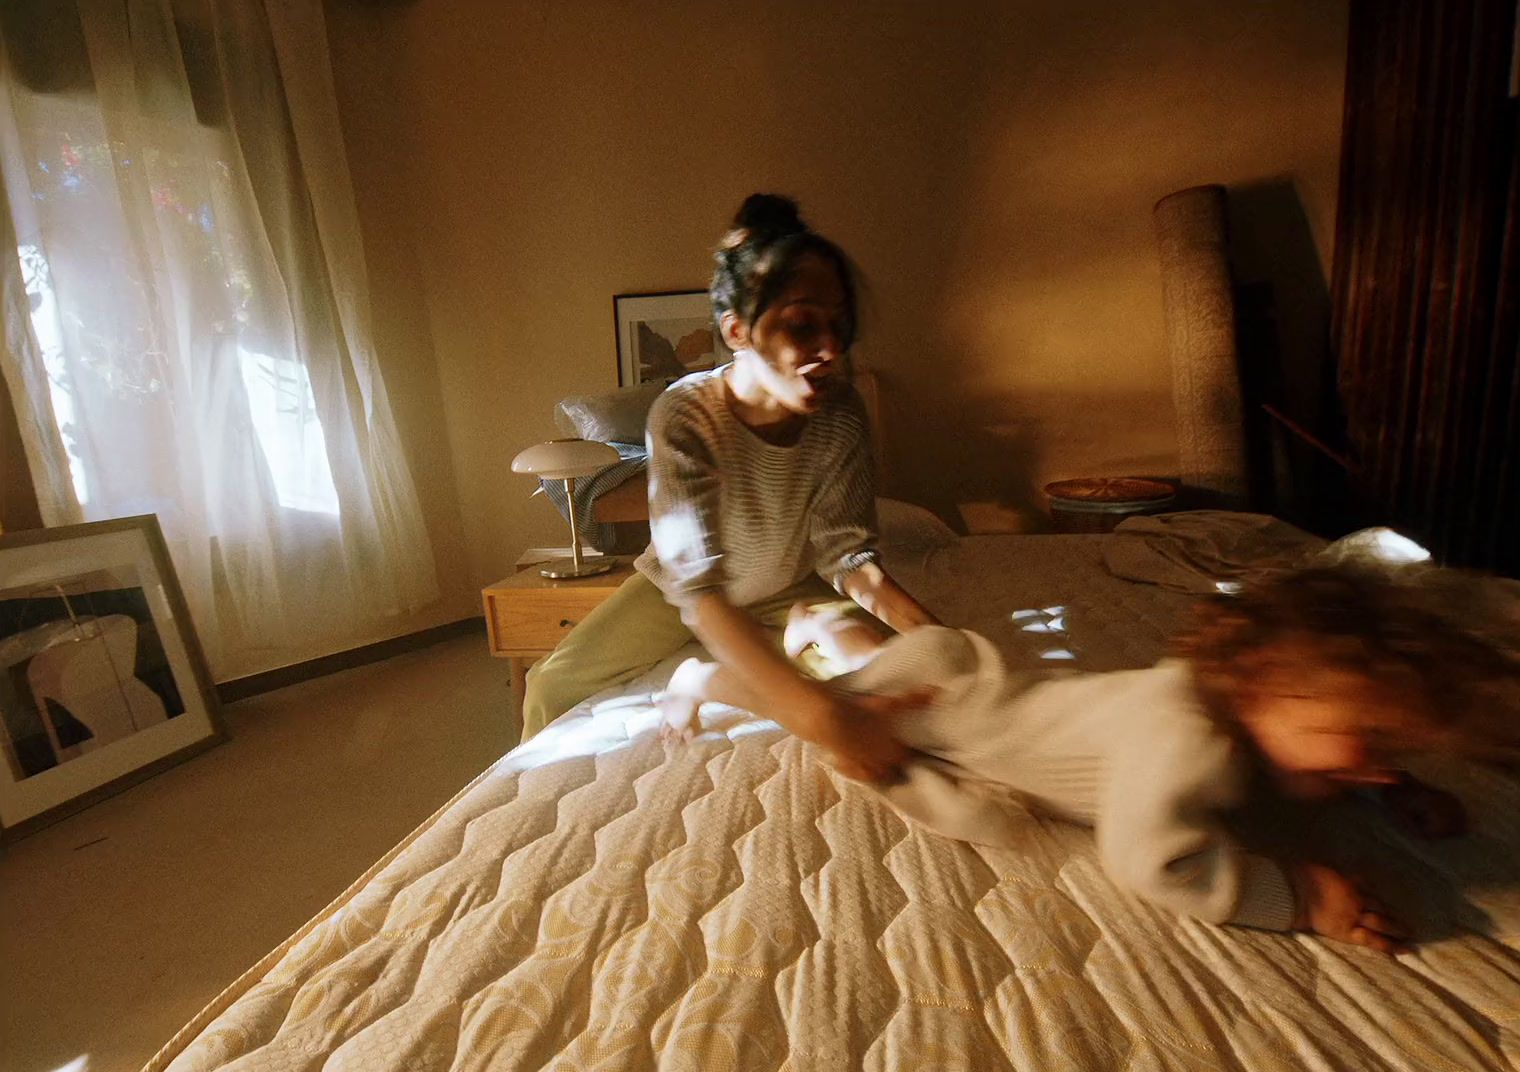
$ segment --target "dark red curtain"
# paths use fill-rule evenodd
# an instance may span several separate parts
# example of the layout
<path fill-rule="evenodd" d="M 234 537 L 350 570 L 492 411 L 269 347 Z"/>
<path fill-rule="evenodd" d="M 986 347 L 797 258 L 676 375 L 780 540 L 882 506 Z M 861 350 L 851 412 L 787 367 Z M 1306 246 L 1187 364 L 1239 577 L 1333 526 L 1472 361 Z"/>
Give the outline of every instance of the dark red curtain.
<path fill-rule="evenodd" d="M 1334 272 L 1332 329 L 1357 491 L 1367 516 L 1401 527 L 1427 544 L 1441 561 L 1520 575 L 1520 245 L 1520 161 L 1517 157 L 1516 0 L 1352 0 L 1350 17 L 1346 97 Z"/>

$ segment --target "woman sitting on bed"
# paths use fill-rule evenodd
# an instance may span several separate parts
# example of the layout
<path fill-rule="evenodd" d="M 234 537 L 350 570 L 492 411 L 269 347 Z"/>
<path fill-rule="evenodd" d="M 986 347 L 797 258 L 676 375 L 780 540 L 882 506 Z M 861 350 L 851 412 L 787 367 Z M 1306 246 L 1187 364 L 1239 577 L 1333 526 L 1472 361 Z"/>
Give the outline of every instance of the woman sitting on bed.
<path fill-rule="evenodd" d="M 1458 607 L 1444 587 L 1343 564 L 1280 575 L 1200 608 L 1200 624 L 1182 643 L 1182 655 L 1145 670 L 1056 676 L 1009 674 L 992 645 L 979 635 L 943 628 L 922 628 L 885 642 L 865 626 L 798 609 L 786 633 L 790 650 L 815 644 L 859 668 L 833 680 L 832 686 L 875 693 L 937 683 L 941 688 L 925 711 L 894 722 L 895 733 L 920 752 L 901 783 L 880 790 L 901 812 L 948 836 L 984 844 L 1018 844 L 1019 826 L 1009 811 L 1009 790 L 1039 810 L 1094 826 L 1104 868 L 1117 883 L 1176 912 L 1212 922 L 1309 931 L 1391 952 L 1401 948 L 1409 931 L 1355 881 L 1316 860 L 1304 840 L 1314 824 L 1294 824 L 1285 804 L 1358 788 L 1374 790 L 1410 832 L 1430 837 L 1460 833 L 1466 820 L 1457 798 L 1421 784 L 1395 766 L 1399 757 L 1440 750 L 1513 754 L 1520 728 L 1514 722 L 1520 655 L 1503 611 L 1484 629 L 1471 599 Z M 748 708 L 753 698 L 722 667 L 690 660 L 678 668 L 662 701 L 666 737 L 691 735 L 699 702 L 713 700 Z"/>
<path fill-rule="evenodd" d="M 770 195 L 748 197 L 716 253 L 717 267 L 710 290 L 716 322 L 735 359 L 728 366 L 683 377 L 659 398 L 650 413 L 648 429 L 651 547 L 635 562 L 637 572 L 529 671 L 524 706 L 525 737 L 591 694 L 632 679 L 695 638 L 750 691 L 767 715 L 831 752 L 842 771 L 867 781 L 892 777 L 908 755 L 879 715 L 923 702 L 921 695 L 863 696 L 827 689 L 792 666 L 764 627 L 779 626 L 790 605 L 838 599 L 841 592 L 895 631 L 935 622 L 933 617 L 883 572 L 875 546 L 874 485 L 866 413 L 848 378 L 847 357 L 857 326 L 855 289 L 849 261 L 836 245 L 805 227 L 792 200 Z"/>

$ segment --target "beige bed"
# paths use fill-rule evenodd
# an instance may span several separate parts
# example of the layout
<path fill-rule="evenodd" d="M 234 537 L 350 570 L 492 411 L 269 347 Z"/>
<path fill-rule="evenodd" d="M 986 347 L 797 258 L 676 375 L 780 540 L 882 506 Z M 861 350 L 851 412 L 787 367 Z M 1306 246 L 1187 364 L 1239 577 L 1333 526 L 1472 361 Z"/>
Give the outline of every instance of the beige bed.
<path fill-rule="evenodd" d="M 1400 904 L 1434 937 L 1398 960 L 1310 938 L 1224 929 L 1168 918 L 1114 889 L 1097 866 L 1087 830 L 1031 817 L 1019 851 L 974 849 L 909 827 L 873 796 L 820 767 L 810 749 L 765 721 L 710 707 L 705 736 L 667 756 L 657 741 L 647 695 L 659 672 L 616 696 L 593 699 L 496 763 L 301 931 L 252 968 L 166 1046 L 149 1069 L 431 1070 L 520 1069 L 848 1069 L 1507 1070 L 1520 1068 L 1520 901 L 1505 872 L 1516 856 L 1520 790 L 1499 776 L 1469 771 L 1464 784 L 1483 803 L 1472 838 L 1438 849 L 1410 846 L 1378 826 L 1367 836 L 1392 848 Z M 980 537 L 897 556 L 893 572 L 947 619 L 986 631 L 1016 660 L 1049 660 L 1092 670 L 1150 663 L 1187 597 L 1110 578 L 1100 563 L 1104 536 Z"/>

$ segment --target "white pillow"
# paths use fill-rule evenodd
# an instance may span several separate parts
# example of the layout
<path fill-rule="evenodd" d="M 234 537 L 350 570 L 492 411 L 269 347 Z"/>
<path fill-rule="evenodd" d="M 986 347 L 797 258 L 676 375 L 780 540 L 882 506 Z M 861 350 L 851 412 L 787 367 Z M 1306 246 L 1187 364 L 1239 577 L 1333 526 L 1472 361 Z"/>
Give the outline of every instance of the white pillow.
<path fill-rule="evenodd" d="M 603 394 L 572 396 L 562 400 L 555 406 L 555 424 L 563 432 L 593 441 L 643 444 L 649 410 L 667 385 L 662 381 L 650 383 Z"/>

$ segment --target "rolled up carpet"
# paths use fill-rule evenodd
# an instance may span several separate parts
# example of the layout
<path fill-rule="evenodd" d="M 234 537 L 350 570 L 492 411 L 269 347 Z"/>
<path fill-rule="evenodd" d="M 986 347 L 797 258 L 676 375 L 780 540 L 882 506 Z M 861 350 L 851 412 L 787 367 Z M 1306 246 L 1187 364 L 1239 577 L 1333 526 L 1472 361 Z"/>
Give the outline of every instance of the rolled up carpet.
<path fill-rule="evenodd" d="M 1185 487 L 1209 492 L 1224 503 L 1246 499 L 1247 471 L 1233 291 L 1227 255 L 1226 196 L 1223 186 L 1211 185 L 1184 189 L 1159 200 L 1153 211 L 1161 261 L 1165 326 L 1173 379 L 1181 478 Z"/>

